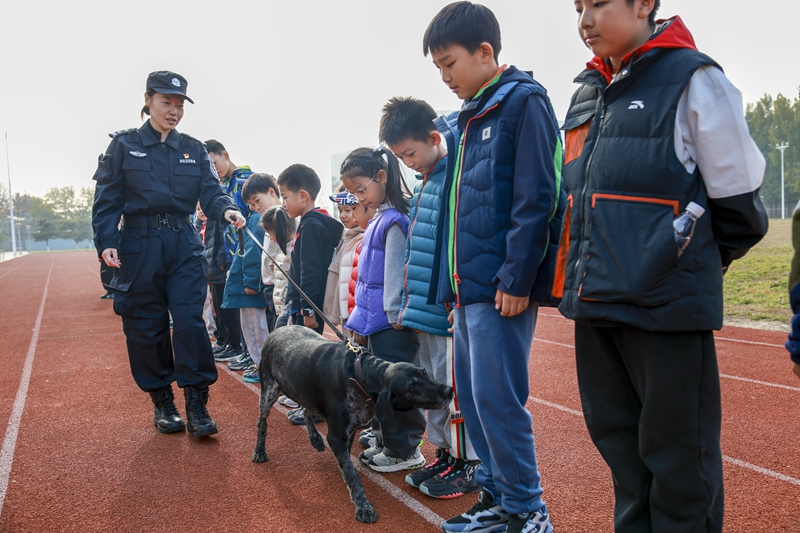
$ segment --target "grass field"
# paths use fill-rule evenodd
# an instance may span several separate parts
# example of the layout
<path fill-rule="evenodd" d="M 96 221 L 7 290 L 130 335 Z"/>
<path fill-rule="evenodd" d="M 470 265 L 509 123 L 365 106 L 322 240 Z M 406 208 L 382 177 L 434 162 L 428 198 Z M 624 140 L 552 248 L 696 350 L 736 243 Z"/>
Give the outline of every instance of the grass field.
<path fill-rule="evenodd" d="M 734 262 L 726 276 L 725 285 L 724 311 L 726 317 L 739 318 L 760 321 L 775 321 L 788 324 L 792 314 L 789 306 L 788 291 L 788 275 L 793 251 L 791 241 L 791 218 L 783 219 L 770 219 L 769 230 L 764 239 L 743 258 Z"/>

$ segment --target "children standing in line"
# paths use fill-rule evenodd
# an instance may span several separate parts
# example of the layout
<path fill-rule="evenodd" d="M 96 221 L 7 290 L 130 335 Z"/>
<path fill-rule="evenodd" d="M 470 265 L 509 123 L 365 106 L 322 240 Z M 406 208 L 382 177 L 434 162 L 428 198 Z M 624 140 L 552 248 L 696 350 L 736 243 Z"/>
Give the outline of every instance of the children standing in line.
<path fill-rule="evenodd" d="M 248 351 L 227 366 L 230 370 L 252 371 L 260 361 L 261 348 L 268 335 L 268 330 L 264 311 L 265 303 L 262 295 L 261 274 L 261 251 L 256 244 L 264 240 L 264 233 L 259 223 L 261 216 L 257 211 L 252 211 L 247 218 L 247 227 L 257 239 L 256 241 L 247 233 L 243 233 L 244 245 L 244 255 L 236 254 L 227 277 L 222 305 L 223 309 L 239 309 L 239 314 L 241 329 Z M 243 199 L 255 207 L 265 204 L 269 197 L 270 185 L 274 185 L 274 179 L 267 174 L 252 174 L 245 183 L 242 190 Z M 260 195 L 258 204 L 254 200 L 255 195 Z"/>
<path fill-rule="evenodd" d="M 339 218 L 345 228 L 341 239 L 334 252 L 328 272 L 323 312 L 335 326 L 345 323 L 349 315 L 348 304 L 349 294 L 348 289 L 353 269 L 355 250 L 362 242 L 364 231 L 360 226 L 353 214 L 353 208 L 358 205 L 358 199 L 342 187 L 338 194 L 328 196 L 337 206 L 339 213 Z"/>
<path fill-rule="evenodd" d="M 293 247 L 289 275 L 317 308 L 323 306 L 328 267 L 335 248 L 341 238 L 343 225 L 314 204 L 321 188 L 320 180 L 314 170 L 300 163 L 290 166 L 279 175 L 278 183 L 285 210 L 291 218 L 301 217 Z M 286 305 L 294 324 L 302 324 L 321 334 L 324 328 L 324 322 L 316 316 L 315 311 L 291 284 L 287 289 Z M 301 408 L 289 412 L 289 418 L 292 423 L 299 425 L 305 424 L 303 410 Z"/>
<path fill-rule="evenodd" d="M 561 216 L 564 206 L 560 183 L 562 156 L 558 125 L 545 89 L 527 73 L 497 63 L 501 45 L 499 23 L 489 8 L 464 1 L 448 5 L 435 16 L 425 32 L 423 44 L 425 55 L 430 53 L 444 83 L 464 102 L 455 123 L 437 122 L 453 157 L 448 158 L 432 282 L 440 302 L 454 302 L 455 379 L 463 418 L 481 464 L 474 479 L 483 488 L 477 504 L 467 512 L 442 523 L 444 532 L 495 531 L 503 527 L 506 533 L 552 533 L 552 524 L 544 501 L 536 457 L 531 415 L 525 406 L 530 393 L 529 360 L 539 304 L 550 300 Z"/>
<path fill-rule="evenodd" d="M 376 208 L 376 215 L 369 223 L 362 242 L 362 249 L 359 259 L 355 307 L 347 322 L 347 328 L 355 332 L 357 342 L 366 343 L 370 352 L 390 362 L 412 362 L 419 347 L 419 340 L 415 332 L 398 324 L 402 291 L 403 269 L 403 258 L 409 221 L 408 217 L 410 192 L 405 183 L 397 160 L 387 148 L 362 148 L 356 149 L 347 156 L 341 166 L 341 179 L 346 188 L 357 197 L 361 206 Z M 360 454 L 360 460 L 374 470 L 381 472 L 391 472 L 422 467 L 426 462 L 419 448 L 425 428 L 425 418 L 419 408 L 397 416 L 398 428 L 394 433 L 383 432 L 379 417 L 373 418 L 373 428 L 377 443 Z"/>
<path fill-rule="evenodd" d="M 565 121 L 566 141 L 565 191 L 570 194 L 570 212 L 561 249 L 555 293 L 563 296 L 559 311 L 575 321 L 575 346 L 579 389 L 585 420 L 592 439 L 611 470 L 615 493 L 615 530 L 619 532 L 658 531 L 723 531 L 723 473 L 720 443 L 721 407 L 719 378 L 713 332 L 723 326 L 723 271 L 764 236 L 768 221 L 758 196 L 765 161 L 749 135 L 740 95 L 713 60 L 696 49 L 692 36 L 679 17 L 655 22 L 659 0 L 575 0 L 580 38 L 596 55 L 575 81 L 581 85 L 574 95 Z M 679 255 L 672 224 L 691 201 L 704 208 L 687 248 Z"/>
<path fill-rule="evenodd" d="M 406 476 L 406 481 L 427 495 L 438 498 L 452 498 L 481 489 L 473 479 L 480 462 L 467 436 L 458 406 L 458 393 L 452 376 L 453 364 L 453 342 L 447 310 L 443 304 L 432 305 L 427 303 L 433 266 L 433 260 L 447 157 L 447 151 L 434 122 L 437 116 L 432 107 L 424 101 L 411 98 L 392 98 L 384 107 L 380 127 L 380 138 L 405 165 L 418 173 L 418 180 L 411 203 L 410 223 L 404 261 L 404 279 L 401 308 L 397 324 L 417 330 L 421 342 L 417 361 L 435 380 L 453 387 L 455 394 L 449 410 L 428 410 L 427 439 L 438 448 L 435 461 Z"/>

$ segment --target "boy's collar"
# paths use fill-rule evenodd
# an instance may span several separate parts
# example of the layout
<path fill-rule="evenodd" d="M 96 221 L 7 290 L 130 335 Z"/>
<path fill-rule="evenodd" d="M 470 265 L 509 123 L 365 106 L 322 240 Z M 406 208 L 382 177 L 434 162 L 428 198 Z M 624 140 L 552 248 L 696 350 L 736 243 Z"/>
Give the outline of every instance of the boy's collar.
<path fill-rule="evenodd" d="M 503 65 L 499 67 L 494 76 L 482 86 L 475 95 L 466 101 L 471 101 L 479 99 L 486 90 L 490 87 L 494 85 L 498 82 L 502 75 L 507 69 L 507 64 L 503 64 Z"/>

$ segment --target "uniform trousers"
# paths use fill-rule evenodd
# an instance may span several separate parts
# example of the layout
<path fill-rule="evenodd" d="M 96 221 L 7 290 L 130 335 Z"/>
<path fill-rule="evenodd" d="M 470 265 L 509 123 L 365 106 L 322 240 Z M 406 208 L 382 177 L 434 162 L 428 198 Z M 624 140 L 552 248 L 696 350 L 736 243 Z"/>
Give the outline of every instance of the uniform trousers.
<path fill-rule="evenodd" d="M 207 265 L 204 254 L 204 246 L 194 226 L 186 225 L 176 231 L 167 226 L 159 228 L 123 228 L 120 236 L 119 257 L 121 265 L 118 276 L 111 282 L 115 289 L 114 310 L 122 319 L 132 373 L 137 385 L 146 393 L 177 381 L 180 388 L 188 386 L 204 389 L 216 381 L 217 373 L 210 342 L 202 315 L 207 285 Z M 170 312 L 173 319 L 172 336 L 169 321 Z"/>
<path fill-rule="evenodd" d="M 703 532 L 721 532 L 723 516 L 723 483 L 720 441 L 721 411 L 719 375 L 712 331 L 684 332 L 651 332 L 628 326 L 602 327 L 576 321 L 575 336 L 578 380 L 584 416 L 591 438 L 611 470 L 615 494 L 614 520 L 616 533 Z"/>

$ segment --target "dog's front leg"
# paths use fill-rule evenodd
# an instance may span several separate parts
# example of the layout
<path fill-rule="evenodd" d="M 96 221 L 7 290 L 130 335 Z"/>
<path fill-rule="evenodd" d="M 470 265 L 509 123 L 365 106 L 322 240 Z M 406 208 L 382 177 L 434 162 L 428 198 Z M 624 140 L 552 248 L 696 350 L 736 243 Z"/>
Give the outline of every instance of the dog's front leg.
<path fill-rule="evenodd" d="M 312 447 L 319 452 L 325 452 L 325 447 L 323 439 L 314 422 L 314 415 L 307 408 L 304 412 L 304 420 L 308 431 L 309 437 Z"/>
<path fill-rule="evenodd" d="M 377 519 L 377 515 L 371 503 L 367 500 L 362 483 L 353 465 L 350 455 L 350 449 L 347 445 L 347 437 L 344 432 L 344 428 L 339 432 L 334 428 L 329 426 L 329 430 L 327 438 L 328 444 L 335 456 L 342 476 L 350 492 L 350 498 L 355 506 L 355 516 L 358 521 L 365 523 L 374 523 Z"/>

